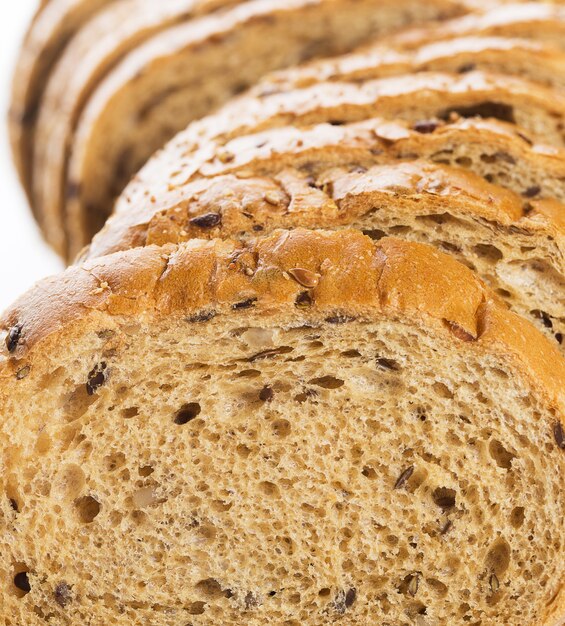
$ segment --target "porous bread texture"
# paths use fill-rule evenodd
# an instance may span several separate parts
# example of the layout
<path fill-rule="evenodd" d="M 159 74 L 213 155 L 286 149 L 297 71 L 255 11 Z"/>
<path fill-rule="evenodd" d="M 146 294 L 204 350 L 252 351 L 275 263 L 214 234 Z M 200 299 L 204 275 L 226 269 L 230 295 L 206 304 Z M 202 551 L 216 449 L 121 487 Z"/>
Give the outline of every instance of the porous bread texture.
<path fill-rule="evenodd" d="M 74 33 L 96 13 L 115 0 L 52 0 L 47 3 L 42 3 L 27 32 L 22 45 L 13 78 L 9 116 L 9 124 L 10 138 L 13 156 L 21 181 L 30 199 L 32 195 L 30 180 L 33 130 L 43 92 L 51 72 Z"/>
<path fill-rule="evenodd" d="M 49 231 L 62 229 L 61 215 L 53 216 L 45 213 L 60 205 L 68 146 L 72 143 L 72 137 L 84 106 L 96 87 L 118 62 L 131 51 L 154 34 L 176 23 L 183 22 L 234 3 L 235 0 L 144 0 L 121 0 L 110 5 L 81 29 L 67 47 L 56 67 L 51 74 L 42 98 L 36 125 L 34 129 L 33 162 L 31 182 L 34 191 L 32 200 L 38 220 Z"/>
<path fill-rule="evenodd" d="M 304 87 L 327 80 L 338 81 L 342 80 L 361 81 L 419 71 L 466 72 L 475 69 L 521 77 L 561 90 L 565 87 L 565 51 L 554 46 L 531 40 L 503 37 L 470 36 L 426 44 L 411 50 L 396 49 L 380 42 L 342 57 L 318 60 L 301 66 L 286 69 L 267 76 L 253 91 L 280 89 L 285 90 L 294 87 Z"/>
<path fill-rule="evenodd" d="M 460 169 L 423 161 L 399 162 L 389 165 L 370 165 L 370 161 L 350 156 L 341 162 L 328 150 L 325 160 L 280 164 L 269 171 L 248 171 L 197 180 L 183 188 L 169 204 L 146 203 L 145 211 L 135 204 L 115 214 L 95 238 L 85 256 L 92 258 L 136 246 L 176 243 L 194 238 L 237 237 L 245 239 L 258 232 L 268 232 L 278 228 L 358 228 L 377 240 L 388 234 L 432 244 L 450 253 L 477 272 L 520 314 L 533 320 L 554 340 L 565 349 L 565 205 L 552 200 L 542 201 L 529 200 L 486 182 L 476 174 Z"/>
<path fill-rule="evenodd" d="M 439 25 L 417 26 L 383 39 L 383 43 L 397 47 L 408 49 L 428 43 L 473 35 L 512 37 L 534 40 L 554 45 L 560 48 L 565 48 L 565 7 L 558 2 L 536 2 L 497 4 L 487 1 L 483 11 L 446 21 Z"/>
<path fill-rule="evenodd" d="M 467 9 L 459 0 L 434 0 L 424 3 L 413 0 L 394 1 L 356 0 L 354 12 L 347 0 L 253 0 L 241 4 L 218 17 L 194 21 L 182 27 L 171 28 L 138 48 L 114 69 L 97 89 L 82 116 L 62 175 L 72 196 L 69 201 L 99 213 L 107 214 L 115 198 L 152 153 L 191 121 L 206 114 L 252 84 L 269 71 L 297 63 L 313 57 L 346 52 L 375 36 L 407 24 L 460 14 Z M 58 234 L 61 229 L 54 228 L 46 235 L 56 249 L 64 253 L 65 242 Z M 56 198 L 48 214 L 61 215 L 67 200 L 64 195 Z"/>
<path fill-rule="evenodd" d="M 5 332 L 20 325 L 0 370 L 4 444 L 0 525 L 2 612 L 7 625 L 99 623 L 168 625 L 251 624 L 319 625 L 331 623 L 395 625 L 465 623 L 513 626 L 550 626 L 563 617 L 564 453 L 562 439 L 564 360 L 532 326 L 501 307 L 471 271 L 429 247 L 387 239 L 375 243 L 356 232 L 316 233 L 295 230 L 243 246 L 221 241 L 134 250 L 69 270 L 23 297 L 2 319 Z M 28 594 L 13 585 L 16 574 L 31 586 Z M 309 272 L 318 278 L 309 289 L 302 284 Z"/>

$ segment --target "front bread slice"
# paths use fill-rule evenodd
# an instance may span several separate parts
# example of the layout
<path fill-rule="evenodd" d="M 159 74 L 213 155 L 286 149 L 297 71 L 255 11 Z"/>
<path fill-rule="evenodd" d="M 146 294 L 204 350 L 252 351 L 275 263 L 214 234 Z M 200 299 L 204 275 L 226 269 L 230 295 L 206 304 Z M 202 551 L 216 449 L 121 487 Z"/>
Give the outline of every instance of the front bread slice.
<path fill-rule="evenodd" d="M 1 322 L 5 339 L 0 374 L 2 449 L 0 540 L 1 616 L 10 624 L 40 625 L 47 614 L 54 623 L 193 625 L 331 624 L 472 623 L 480 620 L 494 626 L 553 626 L 564 614 L 562 553 L 565 540 L 563 397 L 565 365 L 557 350 L 528 323 L 506 310 L 468 269 L 432 248 L 387 238 L 377 243 L 354 231 L 329 233 L 295 230 L 245 244 L 214 241 L 133 250 L 73 268 L 37 287 L 9 310 Z"/>

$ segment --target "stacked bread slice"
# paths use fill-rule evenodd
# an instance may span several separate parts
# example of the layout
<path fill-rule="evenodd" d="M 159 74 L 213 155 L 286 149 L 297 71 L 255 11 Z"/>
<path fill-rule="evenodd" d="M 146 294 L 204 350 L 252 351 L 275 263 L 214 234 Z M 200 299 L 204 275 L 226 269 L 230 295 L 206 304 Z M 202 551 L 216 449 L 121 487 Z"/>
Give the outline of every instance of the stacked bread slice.
<path fill-rule="evenodd" d="M 565 100 L 557 33 L 565 22 L 558 6 L 540 4 L 482 11 L 432 28 L 406 31 L 353 53 L 276 72 L 210 115 L 189 125 L 149 161 L 118 198 L 114 215 L 68 270 L 35 286 L 0 318 L 0 451 L 0 619 L 7 624 L 150 624 L 155 626 L 372 625 L 561 626 L 565 619 Z M 269 6 L 268 19 L 257 19 L 257 0 L 199 18 L 199 26 L 236 19 L 223 37 L 197 31 L 207 43 L 185 54 L 195 21 L 172 27 L 132 48 L 101 82 L 77 81 L 85 102 L 63 122 L 64 166 L 54 162 L 54 183 L 63 202 L 50 211 L 70 252 L 88 243 L 132 169 L 185 120 L 226 99 L 236 81 L 251 81 L 268 66 L 287 66 L 308 40 L 310 56 L 352 45 L 336 26 L 341 19 L 373 32 L 386 23 L 359 26 L 370 3 L 339 0 Z M 221 87 L 211 67 L 234 67 Z M 256 27 L 273 38 L 271 47 L 249 36 Z M 439 28 L 451 42 L 430 45 Z M 185 78 L 209 73 L 198 89 Z M 45 108 L 36 133 L 55 116 Z M 209 61 L 191 67 L 201 50 Z M 90 67 L 107 67 L 101 56 Z M 35 146 L 38 163 L 45 146 Z"/>
<path fill-rule="evenodd" d="M 395 46 L 410 49 L 428 43 L 475 35 L 498 36 L 536 40 L 560 48 L 564 46 L 565 20 L 565 8 L 561 0 L 550 2 L 499 3 L 485 0 L 482 10 L 460 18 L 440 24 L 410 29 L 399 34 L 393 34 L 388 42 Z"/>

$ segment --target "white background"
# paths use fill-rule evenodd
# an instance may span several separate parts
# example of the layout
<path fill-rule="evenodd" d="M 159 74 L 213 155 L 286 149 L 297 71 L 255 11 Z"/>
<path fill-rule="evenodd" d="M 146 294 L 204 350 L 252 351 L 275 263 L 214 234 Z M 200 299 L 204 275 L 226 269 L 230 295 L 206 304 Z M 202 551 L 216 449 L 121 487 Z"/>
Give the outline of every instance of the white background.
<path fill-rule="evenodd" d="M 26 28 L 37 5 L 39 0 L 2 0 L 2 17 L 0 21 L 0 215 L 0 310 L 6 308 L 15 298 L 26 290 L 37 280 L 47 275 L 59 271 L 63 266 L 61 262 L 44 243 L 32 218 L 11 161 L 7 133 L 7 114 L 13 68 L 20 43 Z"/>

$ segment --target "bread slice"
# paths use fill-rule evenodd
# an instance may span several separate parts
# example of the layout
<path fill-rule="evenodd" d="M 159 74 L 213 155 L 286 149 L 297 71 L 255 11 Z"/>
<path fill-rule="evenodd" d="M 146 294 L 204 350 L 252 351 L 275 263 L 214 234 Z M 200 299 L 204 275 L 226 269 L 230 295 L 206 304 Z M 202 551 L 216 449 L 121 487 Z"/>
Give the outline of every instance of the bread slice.
<path fill-rule="evenodd" d="M 368 113 L 378 112 L 381 117 L 397 117 L 410 121 L 433 118 L 449 120 L 453 117 L 486 117 L 517 124 L 538 141 L 561 147 L 565 146 L 565 133 L 563 121 L 565 108 L 565 95 L 523 79 L 477 71 L 461 74 L 430 72 L 408 74 L 358 83 L 346 81 L 324 82 L 301 89 L 291 89 L 287 92 L 265 88 L 233 100 L 216 114 L 198 121 L 176 137 L 174 143 L 183 143 L 185 153 L 211 140 L 222 142 L 242 134 L 280 126 L 291 121 L 295 124 L 305 124 L 329 121 L 338 124 L 365 119 Z"/>
<path fill-rule="evenodd" d="M 409 240 L 432 244 L 450 253 L 477 272 L 520 314 L 533 320 L 565 350 L 565 205 L 552 200 L 528 200 L 486 182 L 474 173 L 444 165 L 418 161 L 370 166 L 370 160 L 349 153 L 349 159 L 328 147 L 317 160 L 298 161 L 295 165 L 273 163 L 271 174 L 243 170 L 210 179 L 200 179 L 182 188 L 175 198 L 170 194 L 168 203 L 161 200 L 117 212 L 94 239 L 86 258 L 92 258 L 137 246 L 182 242 L 192 238 L 237 237 L 245 239 L 258 232 L 268 232 L 278 228 L 357 228 L 377 239 L 387 235 L 397 235 Z"/>
<path fill-rule="evenodd" d="M 473 35 L 497 36 L 535 40 L 561 48 L 565 48 L 565 6 L 560 2 L 492 3 L 487 0 L 483 10 L 436 25 L 422 27 L 418 26 L 401 33 L 395 33 L 385 39 L 387 44 L 408 49 L 420 46 L 424 44 Z"/>
<path fill-rule="evenodd" d="M 9 127 L 12 150 L 17 170 L 27 194 L 31 199 L 31 162 L 33 131 L 41 98 L 49 76 L 69 41 L 78 29 L 104 7 L 114 2 L 114 0 L 52 0 L 41 4 L 25 37 L 14 72 L 9 115 Z"/>
<path fill-rule="evenodd" d="M 59 195 L 63 182 L 61 178 L 69 145 L 83 108 L 98 84 L 122 58 L 154 34 L 174 24 L 187 21 L 198 15 L 205 14 L 234 3 L 234 0 L 169 0 L 157 3 L 153 0 L 123 0 L 110 4 L 93 19 L 83 27 L 66 48 L 57 65 L 51 74 L 42 98 L 34 134 L 32 184 L 34 190 L 33 201 L 40 224 L 44 213 L 43 206 L 50 207 L 47 200 L 52 194 Z"/>
<path fill-rule="evenodd" d="M 146 248 L 104 258 L 44 282 L 10 309 L 1 323 L 7 337 L 0 372 L 3 450 L 0 544 L 1 613 L 8 624 L 85 624 L 193 626 L 366 624 L 482 623 L 494 626 L 554 626 L 565 612 L 562 551 L 565 540 L 563 405 L 565 360 L 531 325 L 506 310 L 467 268 L 426 246 L 389 239 L 376 243 L 356 232 L 327 233 L 298 230 L 243 244 L 219 241 Z"/>
<path fill-rule="evenodd" d="M 468 36 L 429 44 L 410 50 L 395 49 L 381 43 L 341 57 L 317 60 L 307 64 L 279 71 L 267 77 L 257 88 L 259 92 L 264 89 L 271 91 L 275 89 L 287 90 L 294 87 L 306 87 L 322 81 L 360 81 L 420 71 L 435 71 L 464 73 L 474 69 L 522 77 L 561 90 L 565 89 L 565 50 L 532 40 L 500 37 Z"/>
<path fill-rule="evenodd" d="M 402 159 L 407 160 L 418 158 L 467 168 L 491 182 L 511 190 L 525 198 L 553 198 L 565 203 L 565 150 L 535 143 L 522 130 L 511 124 L 492 119 L 462 118 L 448 122 L 424 119 L 411 123 L 400 120 L 387 120 L 373 118 L 365 121 L 341 125 L 320 124 L 309 127 L 283 127 L 239 137 L 218 146 L 212 144 L 186 156 L 181 142 L 174 141 L 152 158 L 130 183 L 116 203 L 115 212 L 150 206 L 154 211 L 169 207 L 185 196 L 184 187 L 199 178 L 237 172 L 271 173 L 289 166 L 305 166 L 311 163 L 344 164 L 353 162 L 365 166 Z M 77 222 L 71 224 L 73 232 L 89 232 L 89 227 Z"/>
<path fill-rule="evenodd" d="M 96 164 L 87 177 L 98 179 L 94 185 L 104 194 L 107 207 L 149 156 L 190 121 L 207 113 L 250 85 L 267 72 L 317 56 L 346 52 L 378 35 L 404 25 L 462 13 L 466 8 L 463 0 L 434 0 L 424 3 L 413 0 L 394 1 L 356 0 L 354 12 L 348 0 L 251 0 L 225 12 L 167 30 L 136 49 L 122 61 L 99 87 L 84 112 L 71 153 L 80 163 L 83 156 Z M 47 238 L 58 250 L 62 249 L 60 216 L 65 197 L 61 189 L 55 189 L 55 195 L 42 202 L 42 209 L 54 222 L 45 226 Z M 104 136 L 104 158 L 98 161 L 100 133 Z M 64 172 L 57 172 L 53 180 L 67 179 Z"/>

